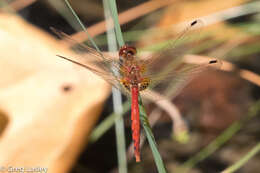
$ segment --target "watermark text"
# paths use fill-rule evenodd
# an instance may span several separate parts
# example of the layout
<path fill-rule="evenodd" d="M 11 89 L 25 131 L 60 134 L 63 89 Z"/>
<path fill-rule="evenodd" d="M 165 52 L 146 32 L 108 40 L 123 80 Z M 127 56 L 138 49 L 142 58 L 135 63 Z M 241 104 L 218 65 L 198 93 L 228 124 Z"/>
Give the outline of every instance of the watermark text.
<path fill-rule="evenodd" d="M 48 172 L 48 168 L 42 167 L 26 167 L 20 166 L 22 167 L 16 166 L 10 166 L 6 167 L 4 166 L 0 166 L 0 173 L 46 173 Z"/>

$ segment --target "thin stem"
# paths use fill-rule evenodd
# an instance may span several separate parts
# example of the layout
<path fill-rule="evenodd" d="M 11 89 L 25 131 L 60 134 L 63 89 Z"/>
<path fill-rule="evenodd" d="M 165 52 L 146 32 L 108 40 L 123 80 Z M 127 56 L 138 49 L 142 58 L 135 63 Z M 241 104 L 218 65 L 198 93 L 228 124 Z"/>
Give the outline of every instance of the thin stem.
<path fill-rule="evenodd" d="M 111 114 L 96 127 L 91 134 L 90 138 L 90 142 L 92 143 L 96 142 L 99 138 L 103 136 L 105 132 L 113 126 L 114 122 L 121 118 L 121 116 L 123 116 L 128 110 L 129 112 L 130 107 L 131 107 L 129 102 L 125 102 L 123 105 L 123 110 L 122 114 L 117 114 L 114 112 Z"/>
<path fill-rule="evenodd" d="M 127 173 L 127 165 L 126 152 L 125 137 L 124 124 L 123 117 L 121 116 L 115 122 L 116 139 L 117 147 L 117 154 L 119 169 L 119 173 Z M 107 0 L 103 0 L 105 17 L 106 19 L 107 36 L 108 44 L 108 48 L 110 52 L 114 52 L 117 51 L 116 37 L 114 28 L 112 27 L 113 25 L 111 18 L 111 14 L 114 11 L 110 8 Z M 113 87 L 112 89 L 113 103 L 113 107 L 116 114 L 120 115 L 122 115 L 123 111 L 122 102 L 122 97 L 120 92 L 117 88 Z M 112 69 L 114 73 L 114 74 L 118 75 L 118 73 L 117 69 Z"/>
<path fill-rule="evenodd" d="M 260 141 L 256 146 L 241 159 L 236 163 L 230 167 L 220 173 L 232 173 L 236 171 L 248 162 L 249 160 L 250 159 L 257 154 L 260 150 Z"/>
<path fill-rule="evenodd" d="M 183 167 L 188 168 L 188 169 L 193 167 L 199 162 L 203 160 L 213 153 L 232 137 L 237 131 L 241 129 L 241 123 L 239 122 L 235 122 L 226 130 L 212 142 L 193 157 L 184 163 Z"/>
<path fill-rule="evenodd" d="M 251 106 L 247 115 L 244 119 L 235 122 L 220 135 L 213 141 L 207 146 L 203 149 L 197 154 L 184 163 L 178 172 L 187 172 L 199 162 L 203 160 L 213 153 L 218 149 L 225 143 L 241 129 L 246 122 L 252 118 L 257 115 L 260 110 L 260 100 Z"/>
<path fill-rule="evenodd" d="M 102 54 L 100 50 L 97 46 L 95 42 L 88 32 L 86 28 L 76 13 L 73 9 L 69 2 L 67 1 L 69 0 L 65 0 L 65 2 L 68 7 L 71 11 L 73 15 L 80 25 L 83 30 L 84 31 L 91 42 L 91 43 L 100 54 Z"/>
<path fill-rule="evenodd" d="M 124 45 L 125 44 L 123 38 L 119 22 L 118 18 L 118 14 L 116 5 L 116 1 L 114 0 L 110 0 L 108 1 L 111 13 L 111 17 L 113 18 L 114 24 L 116 35 L 117 40 L 120 47 Z"/>
<path fill-rule="evenodd" d="M 149 144 L 152 151 L 153 157 L 154 157 L 158 172 L 161 173 L 166 173 L 166 170 L 163 161 L 157 148 L 157 145 L 151 128 L 148 121 L 146 112 L 144 107 L 142 103 L 141 97 L 139 95 L 139 103 L 140 115 L 140 119 L 142 123 L 142 125 L 145 131 Z"/>

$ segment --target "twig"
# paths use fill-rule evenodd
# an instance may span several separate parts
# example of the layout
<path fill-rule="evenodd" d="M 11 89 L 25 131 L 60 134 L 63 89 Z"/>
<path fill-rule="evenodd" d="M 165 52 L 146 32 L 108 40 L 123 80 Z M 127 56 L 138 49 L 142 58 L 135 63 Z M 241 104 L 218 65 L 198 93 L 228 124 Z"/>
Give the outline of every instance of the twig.
<path fill-rule="evenodd" d="M 37 1 L 35 0 L 14 0 L 14 1 L 8 4 L 13 10 L 18 11 L 30 5 L 35 2 Z"/>
<path fill-rule="evenodd" d="M 260 2 L 258 1 L 254 1 L 256 2 L 253 2 L 230 8 L 226 9 L 213 13 L 210 14 L 206 16 L 199 17 L 201 20 L 206 21 L 205 25 L 211 25 L 220 22 L 224 21 L 241 16 L 242 16 L 255 13 L 259 13 L 260 7 Z M 188 23 L 185 21 L 180 23 L 176 26 L 178 26 L 182 27 L 184 24 L 184 26 Z M 175 24 L 174 27 L 176 27 Z"/>
<path fill-rule="evenodd" d="M 159 1 L 150 1 L 137 6 L 125 11 L 125 12 L 120 13 L 118 18 L 119 20 L 119 24 L 122 25 L 140 17 L 151 12 L 169 5 L 177 0 L 164 0 L 159 3 L 157 2 Z M 90 27 L 88 27 L 88 31 L 91 36 L 94 37 L 97 35 L 104 33 L 106 31 L 105 22 L 106 21 L 102 21 Z M 79 32 L 77 33 L 72 35 L 73 39 L 77 40 L 78 42 L 82 42 L 88 39 L 84 33 L 83 32 Z"/>
<path fill-rule="evenodd" d="M 251 71 L 243 69 L 240 69 L 235 65 L 227 61 L 223 60 L 221 60 L 222 62 L 221 70 L 230 72 L 233 71 L 234 71 L 239 74 L 240 77 L 260 87 L 260 76 L 257 74 Z M 185 62 L 190 63 L 199 63 L 199 60 L 201 60 L 206 58 L 210 59 L 210 57 L 204 56 L 192 55 L 189 55 L 185 56 Z"/>

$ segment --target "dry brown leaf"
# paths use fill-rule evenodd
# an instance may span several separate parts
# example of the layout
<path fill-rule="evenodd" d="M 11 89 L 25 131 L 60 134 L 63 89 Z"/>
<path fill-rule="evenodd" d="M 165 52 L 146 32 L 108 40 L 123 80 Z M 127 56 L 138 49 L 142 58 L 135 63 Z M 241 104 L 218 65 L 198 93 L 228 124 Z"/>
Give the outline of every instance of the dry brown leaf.
<path fill-rule="evenodd" d="M 60 59 L 54 55 L 64 53 L 72 55 L 72 54 L 60 46 L 56 40 L 18 17 L 1 14 L 0 19 L 0 47 L 1 51 L 0 66 L 0 112 L 4 114 L 8 119 L 8 124 L 1 136 L 0 145 L 0 165 L 5 167 L 9 166 L 30 167 L 44 167 L 48 168 L 48 172 L 59 173 L 67 172 L 74 162 L 80 151 L 85 143 L 86 138 L 97 119 L 102 108 L 102 104 L 110 92 L 110 87 L 101 79 L 87 70 Z"/>

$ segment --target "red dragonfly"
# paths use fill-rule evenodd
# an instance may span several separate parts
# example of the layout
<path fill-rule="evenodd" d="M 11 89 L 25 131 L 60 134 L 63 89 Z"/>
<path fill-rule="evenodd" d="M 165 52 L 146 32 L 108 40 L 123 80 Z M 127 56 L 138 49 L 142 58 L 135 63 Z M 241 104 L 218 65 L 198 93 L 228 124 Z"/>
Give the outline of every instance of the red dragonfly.
<path fill-rule="evenodd" d="M 182 61 L 182 57 L 186 51 L 187 46 L 180 48 L 177 44 L 183 41 L 187 41 L 189 39 L 195 28 L 201 27 L 202 22 L 200 20 L 196 20 L 188 24 L 190 25 L 161 51 L 145 59 L 141 59 L 137 57 L 137 51 L 135 47 L 127 45 L 122 46 L 119 50 L 119 59 L 113 58 L 83 44 L 78 43 L 66 34 L 56 30 L 52 29 L 59 36 L 66 39 L 74 44 L 77 44 L 81 56 L 73 58 L 69 58 L 64 56 L 58 55 L 59 57 L 81 66 L 93 72 L 101 77 L 127 95 L 130 95 L 131 101 L 132 138 L 134 142 L 135 154 L 136 162 L 140 162 L 140 125 L 138 99 L 139 94 L 145 93 L 148 87 L 158 86 L 166 81 L 173 80 L 177 85 L 177 89 L 183 88 L 189 79 L 193 76 L 213 65 L 219 67 L 220 61 L 216 59 L 206 60 L 202 63 L 198 64 L 188 64 Z M 170 61 L 165 63 L 172 65 L 168 72 L 162 74 L 155 69 L 168 57 Z M 111 69 L 115 69 L 119 72 L 116 73 Z M 174 63 L 169 62 L 171 61 L 176 62 Z"/>

